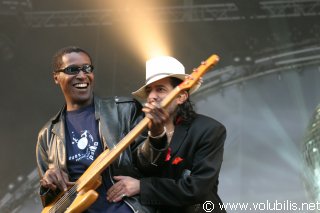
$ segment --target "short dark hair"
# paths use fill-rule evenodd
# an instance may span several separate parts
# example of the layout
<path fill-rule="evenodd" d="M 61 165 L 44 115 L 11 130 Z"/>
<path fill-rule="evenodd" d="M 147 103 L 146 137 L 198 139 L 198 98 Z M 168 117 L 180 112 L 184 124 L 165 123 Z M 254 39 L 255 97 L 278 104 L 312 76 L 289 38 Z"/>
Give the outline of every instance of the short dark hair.
<path fill-rule="evenodd" d="M 76 46 L 67 46 L 69 47 L 65 47 L 57 51 L 53 57 L 52 66 L 53 64 L 53 71 L 57 71 L 57 70 L 61 69 L 62 63 L 62 57 L 66 54 L 72 53 L 74 52 L 78 53 L 80 52 L 85 54 L 89 57 L 91 64 L 92 62 L 92 60 L 90 54 L 88 52 L 81 48 Z"/>
<path fill-rule="evenodd" d="M 196 113 L 194 109 L 193 103 L 191 101 L 189 97 L 188 97 L 186 101 L 182 104 L 177 106 L 179 107 L 176 108 L 176 114 L 174 120 L 175 124 L 182 123 L 191 123 L 194 119 L 196 117 Z M 170 82 L 173 87 L 175 87 L 179 85 L 182 81 L 183 80 L 174 77 L 170 77 Z"/>

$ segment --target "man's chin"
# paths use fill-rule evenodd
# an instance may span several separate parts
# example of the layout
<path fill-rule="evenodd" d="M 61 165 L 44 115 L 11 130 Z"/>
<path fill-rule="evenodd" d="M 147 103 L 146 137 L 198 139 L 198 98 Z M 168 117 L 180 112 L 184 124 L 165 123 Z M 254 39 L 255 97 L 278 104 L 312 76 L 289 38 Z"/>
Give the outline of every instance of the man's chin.
<path fill-rule="evenodd" d="M 93 101 L 93 95 L 91 95 L 87 94 L 89 95 L 84 95 L 78 96 L 75 98 L 76 102 L 80 104 L 80 105 L 84 105 L 89 104 Z"/>

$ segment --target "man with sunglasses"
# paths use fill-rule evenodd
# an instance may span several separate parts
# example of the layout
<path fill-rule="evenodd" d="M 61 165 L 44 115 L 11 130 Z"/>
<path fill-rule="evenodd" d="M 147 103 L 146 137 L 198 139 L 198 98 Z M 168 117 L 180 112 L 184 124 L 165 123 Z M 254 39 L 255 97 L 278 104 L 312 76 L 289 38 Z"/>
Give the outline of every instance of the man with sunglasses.
<path fill-rule="evenodd" d="M 143 117 L 141 105 L 136 101 L 132 99 L 122 97 L 118 97 L 106 99 L 101 99 L 94 95 L 94 68 L 90 55 L 84 50 L 78 47 L 67 47 L 58 51 L 53 59 L 53 77 L 56 84 L 60 86 L 65 99 L 65 105 L 59 112 L 59 113 L 48 121 L 39 133 L 36 150 L 36 155 L 40 179 L 40 194 L 44 207 L 51 203 L 63 191 L 67 191 L 74 183 L 86 170 L 95 159 L 107 148 L 112 149 Z M 133 163 L 139 143 L 146 139 L 143 135 L 137 138 L 120 156 L 102 173 L 102 184 L 97 190 L 99 196 L 97 200 L 86 212 L 94 213 L 103 212 L 120 212 L 124 213 L 135 212 L 152 212 L 149 207 L 141 205 L 137 196 L 129 197 L 121 195 L 120 202 L 108 202 L 106 193 L 107 189 L 111 187 L 114 181 L 111 177 L 119 175 L 124 175 L 136 177 L 140 177 L 138 170 L 134 167 Z"/>

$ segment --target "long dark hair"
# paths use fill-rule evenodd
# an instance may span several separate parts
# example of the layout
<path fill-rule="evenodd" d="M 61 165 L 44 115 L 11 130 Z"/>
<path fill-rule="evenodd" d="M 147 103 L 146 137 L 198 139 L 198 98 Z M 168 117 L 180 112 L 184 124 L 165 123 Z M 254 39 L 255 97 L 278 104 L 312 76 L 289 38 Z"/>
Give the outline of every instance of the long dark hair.
<path fill-rule="evenodd" d="M 191 101 L 189 97 L 188 97 L 186 101 L 182 104 L 178 105 L 177 109 L 176 107 L 176 112 L 174 120 L 175 124 L 186 123 L 188 123 L 187 124 L 192 122 L 196 116 L 196 113 L 194 109 L 194 105 Z M 181 83 L 182 81 L 183 80 L 173 77 L 171 77 L 170 80 L 171 85 L 174 87 L 175 87 Z"/>

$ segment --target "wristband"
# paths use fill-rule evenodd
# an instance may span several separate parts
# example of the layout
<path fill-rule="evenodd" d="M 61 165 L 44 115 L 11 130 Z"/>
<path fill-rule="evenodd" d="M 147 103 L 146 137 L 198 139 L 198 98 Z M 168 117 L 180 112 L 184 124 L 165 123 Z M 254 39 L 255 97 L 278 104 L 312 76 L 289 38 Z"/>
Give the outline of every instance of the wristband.
<path fill-rule="evenodd" d="M 152 136 L 150 131 L 148 131 L 148 136 L 154 139 L 158 139 L 163 137 L 166 133 L 166 127 L 164 127 L 164 129 L 162 133 L 160 135 L 156 136 Z"/>

